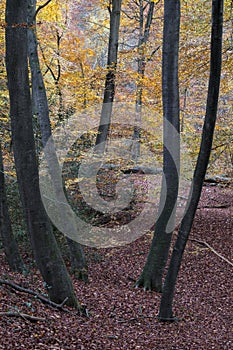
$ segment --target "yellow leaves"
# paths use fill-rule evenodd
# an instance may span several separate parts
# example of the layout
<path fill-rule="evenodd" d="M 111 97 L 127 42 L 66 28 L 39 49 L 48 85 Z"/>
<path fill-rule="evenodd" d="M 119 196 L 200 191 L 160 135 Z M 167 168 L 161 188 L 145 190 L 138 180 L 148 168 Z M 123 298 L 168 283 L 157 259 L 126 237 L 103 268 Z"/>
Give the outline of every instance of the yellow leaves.
<path fill-rule="evenodd" d="M 37 20 L 39 22 L 44 22 L 51 23 L 61 21 L 63 16 L 64 10 L 66 5 L 65 4 L 57 0 L 53 0 L 43 9 L 38 13 Z M 37 7 L 42 5 L 44 4 L 44 0 L 42 1 L 37 1 Z"/>
<path fill-rule="evenodd" d="M 69 187 L 71 185 L 77 184 L 82 181 L 83 181 L 84 178 L 80 177 L 78 178 L 74 178 L 67 180 L 66 181 L 66 186 Z"/>
<path fill-rule="evenodd" d="M 60 76 L 58 84 L 61 91 L 64 110 L 74 110 L 89 106 L 102 99 L 106 70 L 106 63 L 109 28 L 109 0 L 102 0 L 98 2 L 66 1 L 52 0 L 46 7 L 39 11 L 37 19 L 38 23 L 37 28 L 39 43 L 44 55 L 40 55 L 42 70 L 46 83 L 51 112 L 56 118 L 58 99 L 56 87 L 50 71 L 57 77 L 60 69 Z M 183 135 L 194 156 L 197 154 L 205 110 L 209 65 L 209 57 L 211 5 L 209 1 L 186 0 L 181 2 L 181 25 L 179 67 L 180 97 L 184 127 Z M 144 105 L 149 106 L 152 112 L 162 116 L 161 87 L 163 9 L 162 2 L 153 1 L 156 7 L 149 40 L 139 51 L 138 46 L 139 36 L 138 3 L 127 0 L 123 2 L 123 10 L 121 20 L 118 61 L 116 76 L 116 100 L 124 102 L 134 102 L 136 90 L 139 85 L 143 90 L 142 97 Z M 221 87 L 221 98 L 226 101 L 226 106 L 219 105 L 222 111 L 216 127 L 215 140 L 217 146 L 231 137 L 230 131 L 233 127 L 231 120 L 232 116 L 231 97 L 233 93 L 232 71 L 233 67 L 233 54 L 229 48 L 232 41 L 231 0 L 225 0 L 223 56 Z M 0 110 L 2 117 L 0 123 L 8 123 L 8 101 L 4 66 L 2 63 L 0 80 L 1 88 Z M 138 58 L 144 55 L 146 60 L 146 68 L 144 77 L 137 73 Z M 0 28 L 0 58 L 4 63 L 4 28 Z M 0 21 L 4 24 L 4 10 L 0 10 Z M 37 7 L 44 4 L 44 0 L 38 0 Z M 148 139 L 149 144 L 153 148 L 153 139 Z M 3 9 L 6 3 L 0 0 Z M 56 125 L 56 120 L 52 120 L 52 126 Z M 160 45 L 161 49 L 152 54 Z"/>
<path fill-rule="evenodd" d="M 0 117 L 0 123 L 5 123 L 9 122 L 9 118 L 5 117 Z"/>
<path fill-rule="evenodd" d="M 66 59 L 67 63 L 75 63 L 76 67 L 73 64 L 71 69 L 76 68 L 80 68 L 80 62 L 83 66 L 83 68 L 84 68 L 90 65 L 86 63 L 92 61 L 92 59 L 96 57 L 96 54 L 92 48 L 86 47 L 86 45 L 84 39 L 80 37 L 80 38 L 76 37 L 71 33 L 69 33 L 69 34 L 65 36 L 63 41 L 62 44 L 62 56 Z"/>

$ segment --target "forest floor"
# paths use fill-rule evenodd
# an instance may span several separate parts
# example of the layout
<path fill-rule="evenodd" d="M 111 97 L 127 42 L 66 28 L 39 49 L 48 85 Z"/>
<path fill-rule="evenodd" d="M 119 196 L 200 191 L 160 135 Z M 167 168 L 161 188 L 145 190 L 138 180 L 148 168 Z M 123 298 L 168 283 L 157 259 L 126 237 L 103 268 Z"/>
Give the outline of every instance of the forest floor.
<path fill-rule="evenodd" d="M 228 350 L 233 349 L 232 321 L 233 317 L 232 268 L 231 264 L 220 257 L 217 253 L 232 262 L 233 204 L 233 191 L 231 187 L 205 186 L 190 238 L 206 242 L 217 251 L 212 251 L 209 247 L 190 239 L 187 246 L 177 284 L 174 302 L 174 314 L 182 320 L 175 323 L 162 323 L 157 320 L 160 298 L 160 294 L 153 292 L 145 292 L 141 289 L 135 289 L 133 281 L 137 279 L 146 259 L 151 239 L 151 234 L 147 234 L 136 241 L 124 247 L 98 250 L 86 247 L 89 266 L 89 284 L 73 280 L 79 301 L 87 307 L 89 317 L 81 316 L 71 309 L 67 312 L 56 310 L 42 303 L 31 295 L 17 291 L 5 285 L 0 285 L 0 349 L 12 350 L 17 349 L 38 349 L 117 350 L 125 349 L 130 350 L 211 350 Z M 44 290 L 40 275 L 33 265 L 31 255 L 24 252 L 25 261 L 32 266 L 28 275 L 23 275 L 9 271 L 3 252 L 0 253 L 0 279 L 8 280 L 40 293 Z M 10 317 L 2 313 L 9 312 L 31 315 L 42 319 L 33 322 L 23 317 Z"/>

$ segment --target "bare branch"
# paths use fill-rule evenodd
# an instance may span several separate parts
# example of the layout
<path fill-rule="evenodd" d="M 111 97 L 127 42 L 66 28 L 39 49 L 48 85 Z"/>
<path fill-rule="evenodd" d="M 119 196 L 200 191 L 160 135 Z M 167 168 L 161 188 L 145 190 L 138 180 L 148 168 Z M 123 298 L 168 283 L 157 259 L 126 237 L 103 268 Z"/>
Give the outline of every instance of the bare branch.
<path fill-rule="evenodd" d="M 147 57 L 147 62 L 151 61 L 153 56 L 160 48 L 160 46 L 158 46 L 155 50 L 154 49 L 148 58 Z"/>
<path fill-rule="evenodd" d="M 35 20 L 37 15 L 39 11 L 48 5 L 52 0 L 47 0 L 46 2 L 38 7 L 33 18 L 33 20 Z"/>
<path fill-rule="evenodd" d="M 46 321 L 46 319 L 44 318 L 42 318 L 31 315 L 18 312 L 0 312 L 0 316 L 15 317 L 20 317 L 24 319 L 24 320 L 28 320 L 32 322 L 42 321 Z"/>
<path fill-rule="evenodd" d="M 51 64 L 53 59 L 51 59 L 50 63 L 47 63 L 47 62 L 42 46 L 41 47 L 40 42 L 38 42 L 39 47 L 41 51 L 42 57 L 44 61 L 46 68 L 47 66 L 47 71 L 49 71 L 51 75 L 55 82 L 57 81 L 57 77 L 56 77 L 54 72 L 53 71 L 51 67 Z"/>
<path fill-rule="evenodd" d="M 220 254 L 211 246 L 206 242 L 198 239 L 193 238 L 189 238 L 189 241 L 192 241 L 203 245 L 210 249 L 213 253 L 219 257 L 224 261 L 228 263 L 229 265 L 233 266 L 233 263 L 224 257 Z"/>
<path fill-rule="evenodd" d="M 26 293 L 34 296 L 39 300 L 55 309 L 59 309 L 63 311 L 69 311 L 65 309 L 63 307 L 66 302 L 68 298 L 64 298 L 66 299 L 60 304 L 58 304 L 48 299 L 44 296 L 34 291 L 20 286 L 10 281 L 0 279 L 0 284 L 9 286 L 14 289 L 20 292 Z"/>

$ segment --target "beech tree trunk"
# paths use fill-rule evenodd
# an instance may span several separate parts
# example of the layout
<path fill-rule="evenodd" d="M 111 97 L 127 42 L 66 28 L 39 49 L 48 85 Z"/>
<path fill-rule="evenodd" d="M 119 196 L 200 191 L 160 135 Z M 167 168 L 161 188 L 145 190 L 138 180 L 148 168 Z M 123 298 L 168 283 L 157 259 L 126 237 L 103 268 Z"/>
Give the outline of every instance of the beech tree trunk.
<path fill-rule="evenodd" d="M 154 1 L 150 1 L 149 8 L 147 15 L 145 27 L 144 29 L 144 0 L 139 0 L 139 36 L 138 49 L 139 53 L 138 64 L 138 79 L 139 81 L 136 88 L 136 101 L 135 105 L 136 119 L 136 124 L 134 128 L 133 139 L 132 156 L 133 160 L 137 160 L 140 155 L 140 142 L 141 134 L 140 129 L 141 121 L 142 103 L 143 85 L 143 81 L 145 73 L 146 63 L 145 46 L 148 40 L 153 17 L 154 7 Z"/>
<path fill-rule="evenodd" d="M 10 110 L 13 148 L 18 182 L 20 195 L 24 211 L 29 234 L 36 262 L 46 284 L 49 296 L 51 300 L 57 303 L 61 303 L 68 297 L 66 304 L 75 307 L 79 307 L 73 288 L 72 283 L 66 268 L 52 231 L 51 225 L 44 208 L 40 197 L 38 167 L 36 157 L 32 123 L 32 111 L 28 71 L 28 57 L 27 34 L 28 31 L 27 14 L 29 2 L 22 0 L 6 0 L 6 63 L 9 93 L 10 97 Z"/>
<path fill-rule="evenodd" d="M 52 133 L 49 115 L 49 110 L 46 91 L 43 78 L 40 67 L 39 57 L 38 56 L 35 12 L 36 14 L 36 0 L 29 0 L 28 20 L 31 26 L 28 32 L 28 51 L 32 85 L 32 95 L 35 109 L 39 119 L 42 143 L 45 151 L 46 142 L 52 137 Z M 77 277 L 82 280 L 87 280 L 87 264 L 83 250 L 80 244 L 67 238 L 67 241 L 71 257 L 72 269 Z M 65 189 L 60 186 L 61 181 L 56 181 L 55 177 L 62 177 L 60 166 L 57 157 L 55 149 L 51 141 L 50 155 L 47 155 L 48 166 L 52 167 L 53 171 L 50 171 L 50 176 L 54 178 L 52 182 L 58 198 L 59 200 L 59 193 Z M 52 166 L 51 163 L 51 157 L 52 159 Z"/>
<path fill-rule="evenodd" d="M 24 265 L 19 252 L 17 243 L 14 236 L 12 229 L 11 222 L 8 210 L 7 198 L 5 188 L 4 166 L 3 165 L 2 151 L 1 142 L 0 143 L 0 232 L 2 240 L 3 246 L 7 261 L 11 270 L 21 272 L 24 270 Z"/>
<path fill-rule="evenodd" d="M 163 107 L 163 175 L 158 217 L 155 226 L 154 235 L 147 260 L 141 275 L 136 283 L 136 288 L 141 286 L 146 290 L 151 290 L 162 291 L 162 279 L 168 256 L 174 224 L 176 205 L 178 195 L 179 183 L 180 151 L 179 128 L 180 128 L 179 113 L 179 97 L 178 74 L 179 29 L 180 27 L 180 0 L 171 1 L 164 0 L 164 18 L 163 41 L 162 85 Z"/>
<path fill-rule="evenodd" d="M 122 0 L 111 0 L 111 6 L 109 6 L 110 18 L 110 29 L 108 49 L 108 53 L 107 66 L 108 72 L 106 76 L 104 94 L 100 122 L 96 139 L 96 153 L 102 154 L 105 149 L 105 145 L 109 132 L 111 120 L 112 109 L 112 105 L 114 100 L 115 90 L 115 75 L 117 64 L 118 44 L 120 21 L 121 8 Z"/>
<path fill-rule="evenodd" d="M 173 321 L 177 319 L 173 316 L 172 306 L 176 281 L 180 267 L 184 250 L 190 233 L 198 204 L 200 197 L 212 146 L 213 137 L 216 119 L 220 84 L 221 70 L 222 40 L 223 12 L 223 0 L 212 0 L 212 24 L 211 47 L 210 71 L 207 102 L 205 119 L 202 134 L 200 149 L 196 165 L 192 184 L 192 188 L 189 195 L 190 201 L 180 227 L 165 280 L 158 319 L 162 321 Z"/>

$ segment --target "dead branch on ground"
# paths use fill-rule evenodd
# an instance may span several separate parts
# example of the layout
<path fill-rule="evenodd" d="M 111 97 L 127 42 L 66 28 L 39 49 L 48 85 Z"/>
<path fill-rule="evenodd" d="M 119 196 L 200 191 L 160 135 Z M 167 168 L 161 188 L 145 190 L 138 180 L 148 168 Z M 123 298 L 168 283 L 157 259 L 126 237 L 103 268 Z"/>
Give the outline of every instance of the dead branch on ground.
<path fill-rule="evenodd" d="M 37 299 L 53 308 L 68 312 L 70 310 L 65 309 L 64 306 L 68 298 L 64 298 L 66 299 L 60 304 L 58 304 L 50 300 L 44 296 L 30 289 L 25 288 L 18 285 L 10 281 L 0 279 L 0 284 L 9 286 L 14 289 L 20 292 L 26 293 L 32 295 Z"/>
<path fill-rule="evenodd" d="M 189 238 L 189 241 L 192 241 L 200 244 L 205 246 L 210 249 L 213 253 L 219 257 L 224 261 L 228 263 L 229 265 L 233 266 L 233 263 L 226 258 L 224 257 L 219 253 L 211 246 L 206 242 L 198 239 L 193 238 Z"/>
<path fill-rule="evenodd" d="M 14 317 L 19 317 L 25 320 L 28 320 L 32 322 L 45 321 L 47 320 L 44 318 L 42 318 L 27 314 L 19 312 L 13 312 L 7 311 L 9 312 L 0 312 L 0 318 L 1 316 Z"/>

